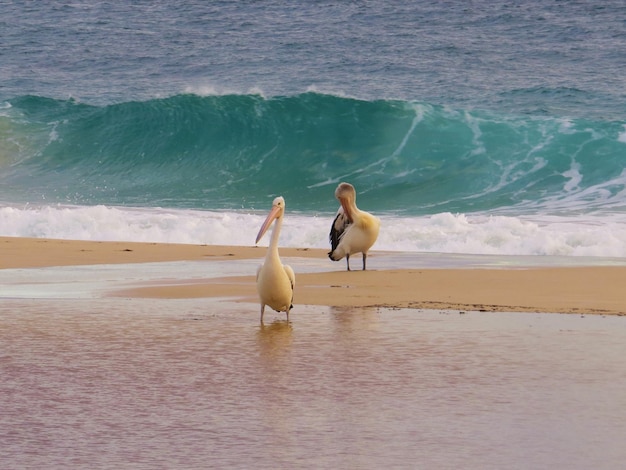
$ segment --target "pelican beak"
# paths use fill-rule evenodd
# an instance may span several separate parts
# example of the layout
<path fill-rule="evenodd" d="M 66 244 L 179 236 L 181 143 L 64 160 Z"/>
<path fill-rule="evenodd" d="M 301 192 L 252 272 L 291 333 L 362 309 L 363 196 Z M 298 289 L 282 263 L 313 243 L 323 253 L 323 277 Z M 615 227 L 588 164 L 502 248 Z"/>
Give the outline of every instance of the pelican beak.
<path fill-rule="evenodd" d="M 348 218 L 351 223 L 353 221 L 353 217 L 351 212 L 351 208 L 346 198 L 343 197 L 339 199 L 339 200 L 344 212 L 344 213 Z"/>
<path fill-rule="evenodd" d="M 255 244 L 259 242 L 259 241 L 263 236 L 269 228 L 272 223 L 279 215 L 281 208 L 278 206 L 273 206 L 271 210 L 260 229 L 256 238 Z"/>

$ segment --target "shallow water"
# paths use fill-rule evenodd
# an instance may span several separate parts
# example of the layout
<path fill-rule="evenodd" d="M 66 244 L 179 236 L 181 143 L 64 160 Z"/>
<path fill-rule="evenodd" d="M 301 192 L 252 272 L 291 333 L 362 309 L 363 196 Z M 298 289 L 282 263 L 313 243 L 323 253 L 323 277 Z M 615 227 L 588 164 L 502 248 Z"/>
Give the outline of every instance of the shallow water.
<path fill-rule="evenodd" d="M 625 460 L 626 416 L 626 319 L 618 317 L 367 309 L 343 309 L 297 306 L 288 325 L 279 314 L 270 314 L 264 327 L 259 326 L 257 305 L 203 300 L 54 299 L 5 299 L 0 306 L 0 397 L 0 468 L 13 468 L 439 468 L 620 468 Z"/>
<path fill-rule="evenodd" d="M 262 259 L 244 259 L 217 261 L 188 261 L 51 267 L 32 269 L 0 269 L 0 299 L 34 298 L 65 299 L 91 298 L 105 296 L 112 292 L 153 283 L 164 284 L 186 282 L 196 282 L 215 277 L 254 275 Z M 516 256 L 428 253 L 390 252 L 375 252 L 368 257 L 368 268 L 372 270 L 391 269 L 448 268 L 518 268 L 556 266 L 568 267 L 577 266 L 622 266 L 626 264 L 626 258 L 549 256 Z M 282 257 L 284 262 L 292 266 L 297 273 L 325 272 L 345 269 L 345 262 L 332 263 L 325 258 Z"/>

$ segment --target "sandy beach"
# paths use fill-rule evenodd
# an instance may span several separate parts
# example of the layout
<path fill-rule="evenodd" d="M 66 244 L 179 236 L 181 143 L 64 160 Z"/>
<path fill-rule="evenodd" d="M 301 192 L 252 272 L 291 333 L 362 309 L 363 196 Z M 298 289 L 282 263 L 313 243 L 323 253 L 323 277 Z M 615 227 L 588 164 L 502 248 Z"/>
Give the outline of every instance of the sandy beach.
<path fill-rule="evenodd" d="M 420 266 L 398 269 L 376 269 L 376 258 L 386 254 L 373 252 L 371 256 L 370 270 L 346 272 L 344 261 L 336 263 L 328 262 L 328 270 L 324 272 L 298 272 L 294 303 L 302 305 L 323 305 L 336 307 L 369 306 L 396 308 L 539 312 L 620 315 L 626 314 L 626 295 L 623 290 L 626 279 L 626 266 L 619 265 L 599 266 L 547 266 L 535 267 L 459 268 Z M 254 259 L 263 259 L 265 247 L 217 246 L 120 242 L 95 242 L 2 237 L 0 241 L 0 269 L 60 266 L 195 261 L 205 262 Z M 179 278 L 137 285 L 111 292 L 112 296 L 132 298 L 181 298 L 226 297 L 245 302 L 257 302 L 253 270 L 250 275 L 189 279 Z M 290 258 L 326 258 L 325 250 L 281 248 L 281 256 L 287 263 Z"/>

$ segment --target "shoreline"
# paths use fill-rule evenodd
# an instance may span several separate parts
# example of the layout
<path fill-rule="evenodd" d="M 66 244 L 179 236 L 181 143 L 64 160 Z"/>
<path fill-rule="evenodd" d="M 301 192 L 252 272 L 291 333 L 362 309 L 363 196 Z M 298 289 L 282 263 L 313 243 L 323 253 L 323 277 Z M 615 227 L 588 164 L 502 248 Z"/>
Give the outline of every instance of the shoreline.
<path fill-rule="evenodd" d="M 389 268 L 399 258 L 395 253 L 373 252 L 370 270 L 346 272 L 344 261 L 322 265 L 321 273 L 305 269 L 307 261 L 318 263 L 327 258 L 325 249 L 280 248 L 281 257 L 286 264 L 293 258 L 305 267 L 296 270 L 294 305 L 323 305 L 335 307 L 366 307 L 484 311 L 509 311 L 617 315 L 626 315 L 626 295 L 622 292 L 626 280 L 626 259 L 623 265 L 557 266 L 546 265 L 534 266 L 512 265 L 502 262 L 495 267 L 438 267 L 438 255 L 421 254 L 414 260 Z M 97 270 L 97 265 L 182 262 L 238 262 L 263 259 L 266 247 L 190 245 L 134 242 L 104 242 L 0 237 L 0 269 L 32 269 L 60 266 L 66 267 L 92 265 Z M 228 298 L 243 302 L 257 303 L 255 276 L 248 263 L 242 271 L 250 274 L 189 279 L 179 274 L 174 278 L 132 284 L 106 293 L 112 297 L 176 299 L 187 298 Z M 386 268 L 378 270 L 376 260 Z"/>

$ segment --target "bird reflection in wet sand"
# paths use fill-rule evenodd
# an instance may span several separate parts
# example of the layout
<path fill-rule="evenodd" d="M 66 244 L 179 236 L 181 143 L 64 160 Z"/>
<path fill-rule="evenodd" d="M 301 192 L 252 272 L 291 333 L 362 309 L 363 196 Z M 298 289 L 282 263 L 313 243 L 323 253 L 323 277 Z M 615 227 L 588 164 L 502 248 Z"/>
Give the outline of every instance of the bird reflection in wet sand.
<path fill-rule="evenodd" d="M 267 358 L 279 356 L 281 354 L 287 351 L 291 346 L 293 337 L 292 336 L 293 331 L 291 323 L 284 321 L 276 321 L 268 325 L 262 324 L 260 325 L 257 337 L 260 349 L 261 357 Z"/>
<path fill-rule="evenodd" d="M 264 263 L 257 270 L 256 279 L 257 289 L 261 304 L 261 313 L 260 320 L 262 324 L 266 304 L 278 312 L 285 311 L 289 322 L 289 313 L 292 307 L 295 276 L 293 269 L 287 265 L 283 265 L 280 259 L 278 249 L 278 242 L 285 209 L 285 199 L 279 196 L 274 199 L 272 208 L 259 231 L 256 240 L 257 244 L 274 221 L 274 226 Z"/>
<path fill-rule="evenodd" d="M 331 250 L 328 254 L 331 260 L 338 261 L 345 257 L 347 262 L 347 270 L 350 271 L 349 259 L 353 253 L 362 253 L 363 261 L 363 270 L 366 270 L 366 260 L 368 252 L 377 239 L 380 226 L 380 220 L 371 214 L 361 210 L 356 205 L 356 191 L 353 185 L 342 181 L 335 190 L 335 196 L 339 201 L 341 205 L 332 224 L 329 236 L 331 244 Z"/>

